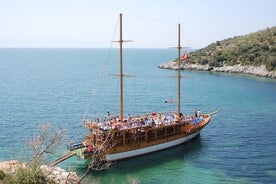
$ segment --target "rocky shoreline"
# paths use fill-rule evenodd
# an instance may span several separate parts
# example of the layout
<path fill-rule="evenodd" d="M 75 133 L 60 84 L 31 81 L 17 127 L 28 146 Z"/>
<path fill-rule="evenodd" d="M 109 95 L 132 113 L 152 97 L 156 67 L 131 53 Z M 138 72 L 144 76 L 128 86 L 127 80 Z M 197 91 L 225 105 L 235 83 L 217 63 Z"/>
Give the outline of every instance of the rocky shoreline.
<path fill-rule="evenodd" d="M 58 167 L 51 167 L 46 165 L 42 165 L 40 168 L 43 173 L 48 177 L 52 179 L 57 183 L 62 184 L 77 184 L 79 180 L 79 178 L 76 172 L 70 172 Z M 9 160 L 11 161 L 6 161 L 0 162 L 0 170 L 1 170 L 8 174 L 15 174 L 17 169 L 21 168 L 21 167 L 25 168 L 26 166 L 26 164 L 21 162 L 17 160 Z"/>
<path fill-rule="evenodd" d="M 234 73 L 247 74 L 254 75 L 262 77 L 272 78 L 276 78 L 276 71 L 267 71 L 265 65 L 257 66 L 248 65 L 244 66 L 241 65 L 227 66 L 226 65 L 221 67 L 212 67 L 207 64 L 208 65 L 193 64 L 187 63 L 183 63 L 185 64 L 181 64 L 181 70 L 191 70 L 204 71 L 221 72 Z M 177 70 L 177 62 L 171 61 L 170 62 L 164 63 L 159 65 L 158 68 L 167 69 Z"/>

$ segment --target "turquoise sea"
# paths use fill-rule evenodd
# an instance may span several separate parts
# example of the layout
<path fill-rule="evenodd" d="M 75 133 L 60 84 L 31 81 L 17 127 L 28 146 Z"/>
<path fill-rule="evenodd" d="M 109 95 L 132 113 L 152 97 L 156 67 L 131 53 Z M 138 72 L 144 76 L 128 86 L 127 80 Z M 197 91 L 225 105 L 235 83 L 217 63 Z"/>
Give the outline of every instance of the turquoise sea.
<path fill-rule="evenodd" d="M 200 109 L 204 114 L 220 109 L 220 113 L 214 116 L 211 122 L 201 133 L 199 137 L 185 144 L 156 153 L 114 163 L 108 170 L 97 172 L 91 172 L 85 182 L 90 184 L 93 176 L 103 183 L 126 183 L 129 176 L 136 178 L 142 183 L 208 183 L 212 184 L 231 183 L 276 183 L 276 80 L 236 74 L 182 71 L 182 75 L 191 77 L 182 79 L 182 96 L 181 105 L 183 114 L 193 113 L 195 109 Z M 81 119 L 103 115 L 108 111 L 117 115 L 119 111 L 118 100 L 119 83 L 118 78 L 108 74 L 118 74 L 118 49 L 7 49 L 1 48 L 0 54 L 0 161 L 4 160 L 25 158 L 26 154 L 25 141 L 37 133 L 37 125 L 41 123 L 50 122 L 55 129 L 67 128 L 67 139 L 55 155 L 55 158 L 66 153 L 66 142 L 81 140 L 86 130 L 83 126 Z M 176 50 L 168 49 L 124 49 L 124 73 L 135 76 L 124 78 L 125 92 L 125 114 L 139 114 L 147 112 L 176 111 L 177 103 L 164 103 L 169 99 L 177 99 L 177 84 L 175 78 L 169 77 L 176 75 L 176 71 L 160 69 L 157 66 L 176 57 Z M 85 171 L 86 162 L 73 157 L 58 166 L 65 168 L 72 168 L 80 174 Z"/>

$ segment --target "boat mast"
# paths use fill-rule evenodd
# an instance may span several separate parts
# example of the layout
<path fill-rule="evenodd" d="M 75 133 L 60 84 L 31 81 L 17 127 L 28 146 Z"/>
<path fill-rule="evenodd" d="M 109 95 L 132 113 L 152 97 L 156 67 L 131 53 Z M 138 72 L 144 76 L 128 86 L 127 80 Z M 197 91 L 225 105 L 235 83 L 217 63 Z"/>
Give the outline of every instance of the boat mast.
<path fill-rule="evenodd" d="M 120 44 L 120 71 L 119 75 L 115 75 L 120 77 L 120 117 L 119 117 L 121 122 L 123 122 L 124 116 L 123 98 L 123 77 L 127 75 L 124 75 L 123 72 L 123 53 L 122 49 L 123 45 L 123 42 L 131 42 L 131 40 L 123 40 L 122 25 L 122 13 L 120 13 L 120 37 L 119 41 L 112 41 L 115 42 L 119 42 Z"/>
<path fill-rule="evenodd" d="M 180 35 L 180 24 L 178 24 L 178 48 L 177 46 L 178 52 L 178 77 L 177 75 L 178 81 L 178 112 L 177 110 L 179 116 L 181 112 L 180 107 L 181 103 L 180 101 L 181 97 L 180 94 L 181 96 L 180 90 L 181 92 L 180 88 L 181 84 L 180 86 L 181 82 L 180 67 L 180 54 L 181 50 Z"/>
<path fill-rule="evenodd" d="M 123 42 L 122 33 L 122 14 L 120 14 L 120 41 L 119 39 L 120 47 L 120 75 L 119 73 L 120 77 L 120 119 L 122 123 L 123 121 L 124 116 L 123 112 L 124 114 L 123 103 L 123 71 L 122 56 L 122 46 Z"/>

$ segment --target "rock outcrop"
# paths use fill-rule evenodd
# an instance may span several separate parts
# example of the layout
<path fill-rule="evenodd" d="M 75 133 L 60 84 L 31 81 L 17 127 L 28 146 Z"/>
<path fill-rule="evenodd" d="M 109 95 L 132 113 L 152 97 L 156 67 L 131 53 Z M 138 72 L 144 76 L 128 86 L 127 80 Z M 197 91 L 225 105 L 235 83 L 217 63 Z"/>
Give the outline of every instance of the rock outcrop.
<path fill-rule="evenodd" d="M 77 184 L 79 180 L 79 179 L 78 175 L 74 172 L 69 172 L 61 168 L 57 167 L 50 167 L 46 165 L 42 165 L 44 166 L 41 166 L 41 170 L 46 174 L 47 174 L 49 178 L 53 179 L 56 183 L 63 184 Z"/>
<path fill-rule="evenodd" d="M 184 63 L 186 64 L 181 64 L 181 70 L 195 70 L 206 71 L 221 72 L 234 73 L 249 74 L 263 77 L 276 78 L 276 71 L 267 71 L 265 65 L 258 66 L 246 65 L 244 66 L 239 64 L 237 65 L 229 66 L 225 65 L 221 67 L 212 67 L 207 64 L 206 65 L 194 64 Z M 175 70 L 178 68 L 177 64 L 174 60 L 167 63 L 161 64 L 157 67 L 164 69 L 170 69 Z"/>
<path fill-rule="evenodd" d="M 9 160 L 11 161 L 6 161 L 0 162 L 0 170 L 4 171 L 6 173 L 11 174 L 15 174 L 17 169 L 22 167 L 25 168 L 26 166 L 26 164 L 22 163 L 17 160 Z"/>
<path fill-rule="evenodd" d="M 79 179 L 78 175 L 74 172 L 69 172 L 61 168 L 57 167 L 51 167 L 46 165 L 42 165 L 40 168 L 43 173 L 48 177 L 52 179 L 57 183 L 62 184 L 77 184 L 79 180 Z M 15 174 L 17 169 L 20 168 L 25 168 L 28 166 L 24 163 L 20 162 L 17 160 L 10 160 L 12 161 L 8 161 L 0 162 L 0 170 L 1 170 L 8 174 Z"/>

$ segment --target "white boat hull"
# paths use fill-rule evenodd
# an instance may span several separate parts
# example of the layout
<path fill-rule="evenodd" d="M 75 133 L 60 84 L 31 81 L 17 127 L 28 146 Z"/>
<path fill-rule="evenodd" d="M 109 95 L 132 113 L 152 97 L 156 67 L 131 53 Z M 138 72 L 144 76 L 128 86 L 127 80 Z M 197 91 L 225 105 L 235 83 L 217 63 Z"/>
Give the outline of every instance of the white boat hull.
<path fill-rule="evenodd" d="M 201 131 L 199 131 L 192 134 L 190 135 L 176 140 L 156 145 L 143 148 L 130 151 L 122 152 L 121 153 L 111 154 L 106 156 L 108 161 L 120 160 L 141 155 L 147 154 L 153 152 L 154 152 L 168 148 L 184 143 L 192 139 L 197 136 L 200 132 Z"/>

